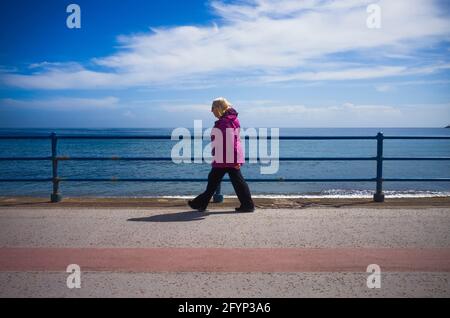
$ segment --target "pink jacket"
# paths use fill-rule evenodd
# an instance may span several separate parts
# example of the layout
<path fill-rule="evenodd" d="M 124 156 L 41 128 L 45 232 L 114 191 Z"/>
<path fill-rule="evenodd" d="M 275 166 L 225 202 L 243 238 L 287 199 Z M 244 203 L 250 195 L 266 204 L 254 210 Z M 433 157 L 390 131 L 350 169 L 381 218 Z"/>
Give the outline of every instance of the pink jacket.
<path fill-rule="evenodd" d="M 217 168 L 234 168 L 238 164 L 242 164 L 245 162 L 240 136 L 240 123 L 238 119 L 238 114 L 235 109 L 231 108 L 218 120 L 217 120 L 211 134 L 212 144 L 212 152 L 213 158 L 212 167 Z M 217 138 L 216 133 L 221 133 L 222 138 Z M 228 157 L 227 155 L 227 151 L 228 149 Z M 229 145 L 227 149 L 227 144 Z"/>

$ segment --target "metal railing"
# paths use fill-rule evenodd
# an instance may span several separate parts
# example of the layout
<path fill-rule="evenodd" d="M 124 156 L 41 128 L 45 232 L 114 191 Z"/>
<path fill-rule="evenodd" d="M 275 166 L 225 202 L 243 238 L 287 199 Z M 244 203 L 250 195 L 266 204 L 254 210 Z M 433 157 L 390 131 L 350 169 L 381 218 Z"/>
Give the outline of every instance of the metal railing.
<path fill-rule="evenodd" d="M 171 140 L 171 136 L 132 136 L 118 135 L 114 136 L 90 135 L 63 135 L 59 136 L 55 133 L 43 136 L 35 135 L 16 135 L 0 136 L 0 140 L 13 139 L 51 139 L 51 156 L 45 157 L 0 157 L 0 161 L 45 161 L 50 160 L 52 164 L 52 178 L 26 178 L 0 179 L 0 182 L 53 182 L 53 191 L 51 195 L 51 202 L 59 202 L 63 198 L 59 192 L 60 182 L 185 182 L 205 182 L 205 179 L 185 178 L 72 178 L 66 178 L 58 176 L 58 162 L 63 161 L 99 161 L 110 160 L 133 161 L 172 161 L 172 158 L 164 157 L 79 157 L 57 156 L 57 141 L 65 139 L 81 139 L 98 140 L 104 139 L 115 140 L 125 139 L 142 140 Z M 381 132 L 374 136 L 281 136 L 278 140 L 377 140 L 377 153 L 375 157 L 283 157 L 278 159 L 282 161 L 376 161 L 376 176 L 372 178 L 316 179 L 287 179 L 283 178 L 271 179 L 247 179 L 248 182 L 262 182 L 267 183 L 286 182 L 290 183 L 323 182 L 376 182 L 376 188 L 374 196 L 374 202 L 384 202 L 383 182 L 450 182 L 450 178 L 383 178 L 383 161 L 449 161 L 450 157 L 383 157 L 384 140 L 450 140 L 450 136 L 384 136 Z M 219 186 L 214 197 L 214 202 L 223 202 Z M 259 137 L 246 137 L 250 139 Z M 266 139 L 271 139 L 269 135 Z"/>

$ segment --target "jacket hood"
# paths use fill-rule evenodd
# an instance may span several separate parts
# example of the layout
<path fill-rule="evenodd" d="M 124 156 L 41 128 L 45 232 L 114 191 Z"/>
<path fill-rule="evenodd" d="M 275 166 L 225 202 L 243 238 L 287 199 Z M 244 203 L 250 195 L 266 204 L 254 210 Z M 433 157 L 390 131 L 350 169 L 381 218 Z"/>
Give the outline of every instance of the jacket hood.
<path fill-rule="evenodd" d="M 238 116 L 238 112 L 233 108 L 229 108 L 220 119 L 233 120 L 235 120 Z"/>

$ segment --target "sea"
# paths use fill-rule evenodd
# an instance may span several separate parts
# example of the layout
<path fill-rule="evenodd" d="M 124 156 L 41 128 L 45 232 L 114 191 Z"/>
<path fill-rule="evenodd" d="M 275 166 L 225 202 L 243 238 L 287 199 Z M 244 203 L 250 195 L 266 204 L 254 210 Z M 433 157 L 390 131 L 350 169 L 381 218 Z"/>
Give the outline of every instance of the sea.
<path fill-rule="evenodd" d="M 144 161 L 63 161 L 59 163 L 59 176 L 69 178 L 197 178 L 206 179 L 210 168 L 209 163 L 183 163 Z M 65 197 L 169 197 L 189 198 L 203 192 L 206 182 L 66 182 L 60 183 L 60 192 Z M 241 168 L 245 178 L 270 178 L 274 179 L 289 178 L 374 178 L 376 174 L 376 161 L 304 161 L 300 162 L 280 162 L 278 173 L 271 175 L 261 175 L 260 164 L 247 163 Z M 58 156 L 141 157 L 170 157 L 175 141 L 167 140 L 63 140 L 58 140 Z M 375 190 L 375 182 L 350 182 L 268 183 L 250 182 L 249 186 L 254 197 L 297 198 L 362 198 L 371 197 Z M 376 157 L 376 140 L 281 140 L 279 147 L 280 157 Z M 450 129 L 436 128 L 280 128 L 280 136 L 374 136 L 381 131 L 386 136 L 450 136 Z M 384 161 L 383 172 L 385 178 L 450 178 L 450 161 Z M 450 140 L 384 140 L 384 157 L 450 157 Z M 0 135 L 47 135 L 54 132 L 60 135 L 170 135 L 174 129 L 168 128 L 127 129 L 0 129 Z M 450 195 L 450 182 L 384 182 L 383 186 L 386 197 L 433 197 Z M 0 179 L 17 178 L 50 178 L 52 173 L 51 161 L 0 161 Z M 50 140 L 13 140 L 0 140 L 0 157 L 25 156 L 51 156 Z M 40 183 L 28 182 L 0 182 L 0 196 L 25 196 L 48 197 L 52 190 L 51 182 Z M 230 182 L 226 180 L 222 186 L 222 192 L 226 197 L 235 195 Z"/>

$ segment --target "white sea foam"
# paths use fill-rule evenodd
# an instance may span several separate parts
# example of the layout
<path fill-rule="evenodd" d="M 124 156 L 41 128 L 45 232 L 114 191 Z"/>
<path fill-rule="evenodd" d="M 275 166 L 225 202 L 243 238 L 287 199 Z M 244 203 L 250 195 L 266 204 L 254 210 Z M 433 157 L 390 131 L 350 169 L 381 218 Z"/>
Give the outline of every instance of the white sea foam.
<path fill-rule="evenodd" d="M 332 190 L 328 190 L 317 193 L 282 194 L 260 194 L 252 195 L 253 198 L 283 199 L 295 199 L 299 198 L 312 199 L 328 198 L 332 199 L 359 198 L 372 198 L 374 193 L 375 192 L 368 190 L 348 190 L 334 189 Z M 385 197 L 388 198 L 422 198 L 445 197 L 450 197 L 450 192 L 442 191 L 427 191 L 406 190 L 402 191 L 384 191 Z M 192 199 L 195 195 L 170 195 L 168 196 L 141 196 L 135 198 L 152 198 L 169 199 L 173 198 L 178 199 Z M 236 198 L 232 195 L 224 195 L 225 198 Z"/>

